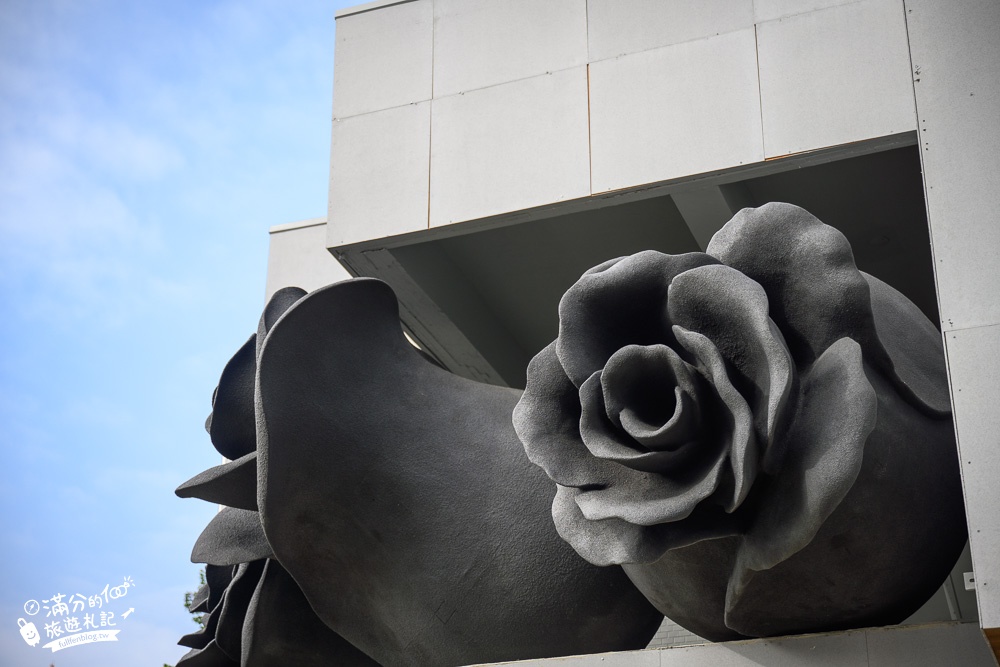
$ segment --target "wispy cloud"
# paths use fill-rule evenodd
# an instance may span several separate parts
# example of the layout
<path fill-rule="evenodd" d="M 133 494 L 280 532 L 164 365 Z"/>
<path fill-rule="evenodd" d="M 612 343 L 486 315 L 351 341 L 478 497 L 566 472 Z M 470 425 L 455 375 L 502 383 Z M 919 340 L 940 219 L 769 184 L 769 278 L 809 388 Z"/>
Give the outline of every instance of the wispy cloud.
<path fill-rule="evenodd" d="M 193 542 L 215 510 L 210 503 L 177 500 L 171 492 L 181 481 L 219 461 L 202 428 L 212 389 L 225 362 L 255 327 L 263 295 L 268 226 L 323 214 L 326 200 L 335 1 L 209 0 L 203 2 L 139 3 L 122 0 L 34 0 L 0 5 L 0 181 L 0 385 L 0 438 L 11 473 L 0 478 L 0 501 L 31 510 L 6 514 L 0 532 L 16 581 L 0 583 L 17 592 L 16 600 L 0 599 L 0 621 L 11 618 L 31 582 L 57 587 L 56 578 L 131 574 L 155 600 L 138 605 L 131 638 L 114 647 L 82 647 L 59 654 L 56 665 L 125 665 L 173 663 L 184 650 L 173 644 L 191 625 L 180 601 L 197 580 L 197 568 L 187 562 Z M 16 633 L 0 633 L 3 664 L 35 665 L 41 652 L 7 653 L 27 648 Z"/>

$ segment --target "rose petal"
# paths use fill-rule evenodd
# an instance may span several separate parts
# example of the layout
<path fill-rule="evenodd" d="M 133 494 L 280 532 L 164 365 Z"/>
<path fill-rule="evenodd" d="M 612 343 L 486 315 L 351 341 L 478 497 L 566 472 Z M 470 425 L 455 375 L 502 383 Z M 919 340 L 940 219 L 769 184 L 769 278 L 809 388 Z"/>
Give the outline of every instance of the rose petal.
<path fill-rule="evenodd" d="M 203 625 L 199 630 L 181 637 L 176 644 L 193 649 L 202 649 L 215 639 L 215 632 L 221 612 L 221 608 L 217 608 L 206 613 L 202 619 Z M 225 591 L 223 594 L 223 601 L 225 598 Z"/>
<path fill-rule="evenodd" d="M 235 565 L 273 556 L 270 546 L 265 538 L 260 516 L 257 512 L 226 507 L 216 514 L 198 538 L 193 549 L 191 559 L 192 563 L 206 563 L 212 565 Z"/>
<path fill-rule="evenodd" d="M 264 309 L 259 321 L 257 333 L 256 356 L 260 355 L 260 349 L 267 334 L 280 317 L 293 305 L 308 293 L 299 287 L 284 287 L 273 294 Z"/>
<path fill-rule="evenodd" d="M 799 367 L 808 365 L 840 338 L 848 336 L 858 341 L 867 353 L 874 338 L 874 326 L 867 283 L 856 268 L 850 244 L 841 232 L 823 223 L 800 207 L 785 203 L 770 203 L 756 209 L 748 208 L 741 210 L 711 240 L 707 252 L 760 284 L 768 295 L 771 317 L 785 336 L 785 340 L 793 358 Z"/>
<path fill-rule="evenodd" d="M 614 517 L 596 521 L 586 518 L 579 507 L 579 498 L 584 492 L 578 489 L 557 485 L 557 491 L 552 507 L 553 518 L 558 533 L 567 542 L 587 561 L 598 566 L 616 565 L 626 563 L 649 563 L 657 560 L 668 550 L 683 547 L 700 541 L 739 534 L 734 516 L 722 512 L 720 508 L 700 507 L 690 521 L 663 523 L 643 527 Z"/>
<path fill-rule="evenodd" d="M 906 297 L 890 286 L 878 279 L 862 272 L 871 289 L 871 300 L 876 333 L 890 360 L 886 373 L 903 396 L 930 416 L 947 417 L 951 412 L 951 407 L 941 334 L 925 315 Z"/>
<path fill-rule="evenodd" d="M 594 457 L 626 466 L 637 471 L 669 475 L 676 471 L 682 471 L 677 477 L 686 478 L 684 465 L 689 463 L 691 458 L 699 453 L 697 443 L 692 443 L 688 439 L 688 445 L 657 451 L 649 451 L 636 442 L 626 431 L 612 423 L 607 414 L 602 383 L 602 374 L 597 372 L 581 386 L 579 393 L 582 412 L 580 423 L 580 434 L 586 447 Z M 678 419 L 675 423 L 684 425 L 684 420 Z"/>
<path fill-rule="evenodd" d="M 631 409 L 625 409 L 620 414 L 623 429 L 640 444 L 655 451 L 674 452 L 695 440 L 697 432 L 699 410 L 698 405 L 691 395 L 678 386 L 674 388 L 674 410 L 669 420 L 658 426 L 651 424 L 640 417 Z"/>
<path fill-rule="evenodd" d="M 534 646 L 534 654 L 596 652 L 596 643 L 613 650 L 656 614 L 618 570 L 599 570 L 575 557 L 554 531 L 549 511 L 554 490 L 542 471 L 528 460 L 512 425 L 512 412 L 522 392 L 475 382 L 447 373 L 424 360 L 403 337 L 396 298 L 387 284 L 371 279 L 357 279 L 317 290 L 293 305 L 271 329 L 260 353 L 257 388 L 259 459 L 258 502 L 268 540 L 319 616 L 330 627 L 384 664 L 407 664 L 415 659 L 426 664 L 475 664 L 507 659 L 511 647 Z M 602 617 L 599 643 L 584 618 L 601 606 L 617 611 Z M 520 600 L 517 613 L 510 614 L 510 600 Z M 567 622 L 546 624 L 556 615 Z"/>
<path fill-rule="evenodd" d="M 209 593 L 209 587 L 207 583 L 201 585 L 192 596 L 190 601 L 189 612 L 194 613 L 205 612 L 209 611 L 208 605 Z"/>
<path fill-rule="evenodd" d="M 772 445 L 785 429 L 791 412 L 788 405 L 795 377 L 792 359 L 782 335 L 768 315 L 768 298 L 761 286 L 738 271 L 726 266 L 714 265 L 693 269 L 677 276 L 669 288 L 668 312 L 673 323 L 706 336 L 727 362 L 731 379 L 751 408 L 757 440 L 765 453 L 765 469 L 774 470 L 779 467 L 782 452 L 772 449 Z"/>
<path fill-rule="evenodd" d="M 241 661 L 241 644 L 244 622 L 253 595 L 259 583 L 266 560 L 259 560 L 240 564 L 228 589 L 222 605 L 215 636 L 216 642 L 226 655 L 235 661 Z"/>
<path fill-rule="evenodd" d="M 616 466 L 613 479 L 606 488 L 584 489 L 577 497 L 577 503 L 586 518 L 595 521 L 611 518 L 619 518 L 634 524 L 646 526 L 677 521 L 688 517 L 698 504 L 713 494 L 718 488 L 723 465 L 727 459 L 723 450 L 714 456 L 707 456 L 696 466 L 681 467 L 671 478 L 663 474 L 639 471 L 623 466 Z"/>
<path fill-rule="evenodd" d="M 594 268 L 584 274 L 563 296 L 559 305 L 560 326 L 556 346 L 557 355 L 568 377 L 577 388 L 593 373 L 603 368 L 609 358 L 618 350 L 628 344 L 650 345 L 660 343 L 672 346 L 673 341 L 664 306 L 669 285 L 676 275 L 694 267 L 717 263 L 715 259 L 701 253 L 667 255 L 653 251 L 645 251 Z"/>
<path fill-rule="evenodd" d="M 230 659 L 219 647 L 214 639 L 202 649 L 194 649 L 186 654 L 176 663 L 176 667 L 239 667 L 239 663 Z"/>
<path fill-rule="evenodd" d="M 254 451 L 236 460 L 206 470 L 180 485 L 175 491 L 176 496 L 183 498 L 193 497 L 231 507 L 253 511 L 257 510 L 256 478 L 257 474 L 257 453 Z"/>
<path fill-rule="evenodd" d="M 657 451 L 674 450 L 689 442 L 696 436 L 700 417 L 697 401 L 697 372 L 679 357 L 675 351 L 663 345 L 648 346 L 628 345 L 612 355 L 601 374 L 601 385 L 608 418 L 644 447 Z"/>
<path fill-rule="evenodd" d="M 731 496 L 723 505 L 731 513 L 743 502 L 757 474 L 759 462 L 759 453 L 753 426 L 753 416 L 745 399 L 729 380 L 726 364 L 713 342 L 703 335 L 674 325 L 674 333 L 680 343 L 694 358 L 698 367 L 714 388 L 725 409 L 720 411 L 722 437 L 726 443 L 724 450 L 727 454 L 734 481 Z"/>
<path fill-rule="evenodd" d="M 757 514 L 740 547 L 727 595 L 727 610 L 732 609 L 754 572 L 772 568 L 809 544 L 826 519 L 840 503 L 853 485 L 861 466 L 866 442 L 875 425 L 877 401 L 876 394 L 865 374 L 860 345 L 849 338 L 842 338 L 829 347 L 803 378 L 801 405 L 788 435 L 790 446 L 781 474 L 770 481 L 760 500 Z"/>
<path fill-rule="evenodd" d="M 208 426 L 213 446 L 226 458 L 234 460 L 248 454 L 256 449 L 256 439 L 254 405 L 254 384 L 256 369 L 256 334 L 253 334 L 227 363 L 220 378 Z"/>
<path fill-rule="evenodd" d="M 315 613 L 297 584 L 277 561 L 268 559 L 250 601 L 242 630 L 240 665 L 244 667 L 271 667 L 275 665 L 290 665 L 296 667 L 379 667 L 377 663 L 324 624 Z"/>
<path fill-rule="evenodd" d="M 557 358 L 554 341 L 536 355 L 528 365 L 526 390 L 513 411 L 513 425 L 530 461 L 542 468 L 553 481 L 568 486 L 604 486 L 611 478 L 613 464 L 596 459 L 589 453 L 580 435 L 581 408 L 578 390 L 568 379 Z"/>
<path fill-rule="evenodd" d="M 228 459 L 235 460 L 256 450 L 256 428 L 254 398 L 256 367 L 256 359 L 266 334 L 283 313 L 307 293 L 298 287 L 288 287 L 277 291 L 267 303 L 258 325 L 258 333 L 252 335 L 225 366 L 212 400 L 213 410 L 206 421 L 206 428 L 216 449 Z"/>
<path fill-rule="evenodd" d="M 213 610 L 221 603 L 224 593 L 232 579 L 235 569 L 232 565 L 222 566 L 207 564 L 205 570 L 205 578 L 209 593 L 207 604 L 207 610 Z"/>

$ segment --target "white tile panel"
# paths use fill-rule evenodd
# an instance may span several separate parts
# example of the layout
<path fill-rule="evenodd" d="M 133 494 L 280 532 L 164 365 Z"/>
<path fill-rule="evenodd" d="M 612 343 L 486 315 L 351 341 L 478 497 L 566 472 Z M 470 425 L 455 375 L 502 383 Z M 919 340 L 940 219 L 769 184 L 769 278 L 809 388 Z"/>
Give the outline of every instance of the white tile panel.
<path fill-rule="evenodd" d="M 1000 477 L 1000 448 L 997 443 L 1000 429 L 1000 360 L 1000 324 L 945 332 L 945 339 L 965 496 L 967 516 L 971 530 L 970 541 L 981 623 L 984 628 L 1000 628 L 1000 596 L 996 592 L 1000 587 L 1000 521 L 1000 496 L 997 492 L 997 481 Z"/>
<path fill-rule="evenodd" d="M 395 5 L 414 1 L 412 0 L 372 0 L 374 1 L 342 8 L 335 11 L 335 18 L 339 19 L 343 17 L 362 13 Z"/>
<path fill-rule="evenodd" d="M 870 667 L 939 667 L 947 665 L 966 667 L 992 667 L 996 664 L 989 648 L 977 624 L 942 624 L 931 626 L 913 626 L 900 628 L 872 629 L 867 631 L 867 644 Z"/>
<path fill-rule="evenodd" d="M 798 14 L 806 13 L 833 6 L 854 3 L 864 0 L 753 0 L 754 20 L 758 22 L 768 21 Z"/>
<path fill-rule="evenodd" d="M 916 125 L 905 22 L 901 0 L 867 0 L 757 24 L 760 89 L 765 151 L 768 158 L 914 130 Z"/>
<path fill-rule="evenodd" d="M 929 0 L 907 1 L 908 22 L 914 69 L 921 68 L 914 78 L 920 129 L 919 136 L 932 241 L 943 328 L 952 329 L 1000 323 L 1000 224 L 997 220 L 1000 205 L 1000 7 L 996 0 L 978 0 L 944 5 Z"/>
<path fill-rule="evenodd" d="M 934 0 L 906 0 L 907 24 L 913 67 L 921 154 L 941 317 L 948 358 L 970 533 L 970 542 L 981 622 L 984 628 L 1000 628 L 1000 496 L 997 492 L 997 480 L 1000 476 L 1000 411 L 996 410 L 1000 399 L 1000 315 L 1000 226 L 996 223 L 1000 200 L 1000 84 L 996 72 L 1000 57 L 1000 5 L 994 0 L 970 0 L 960 3 L 943 4 Z"/>
<path fill-rule="evenodd" d="M 754 34 L 752 28 L 590 64 L 592 186 L 594 193 L 629 187 L 763 160 Z"/>
<path fill-rule="evenodd" d="M 923 626 L 879 628 L 843 632 L 729 642 L 636 651 L 565 657 L 495 664 L 522 667 L 762 667 L 924 667 L 938 667 L 942 665 L 960 665 L 964 667 L 992 667 L 996 664 L 976 624 L 940 624 Z"/>
<path fill-rule="evenodd" d="M 433 100 L 430 199 L 430 226 L 436 226 L 503 213 L 589 195 L 586 66 L 439 99 Z"/>
<path fill-rule="evenodd" d="M 658 650 L 644 650 L 640 651 L 625 651 L 621 652 L 551 658 L 499 663 L 490 663 L 498 666 L 507 664 L 511 667 L 661 667 L 660 659 Z M 477 667 L 486 667 L 486 665 L 481 665 Z"/>
<path fill-rule="evenodd" d="M 431 99 L 432 89 L 433 12 L 431 0 L 414 1 L 341 17 L 336 21 L 333 102 L 333 116 L 339 118 Z"/>
<path fill-rule="evenodd" d="M 327 244 L 335 246 L 425 229 L 427 225 L 429 153 L 430 137 L 430 101 L 333 121 L 332 131 L 330 189 Z"/>
<path fill-rule="evenodd" d="M 437 98 L 585 64 L 587 59 L 586 0 L 434 0 L 435 29 L 434 34 L 434 94 Z"/>
<path fill-rule="evenodd" d="M 329 284 L 350 278 L 350 273 L 340 265 L 326 247 L 326 218 L 321 218 L 296 224 L 283 225 L 271 229 L 268 257 L 265 301 L 281 288 L 293 286 L 310 291 Z"/>
<path fill-rule="evenodd" d="M 667 2 L 660 0 L 588 0 L 588 15 L 589 54 L 591 62 L 752 27 L 753 23 L 753 0 L 674 0 Z"/>
<path fill-rule="evenodd" d="M 771 667 L 803 667 L 807 666 L 866 665 L 865 638 L 863 631 L 848 632 L 732 642 L 666 649 L 661 650 L 661 667 L 757 667 L 764 665 Z"/>

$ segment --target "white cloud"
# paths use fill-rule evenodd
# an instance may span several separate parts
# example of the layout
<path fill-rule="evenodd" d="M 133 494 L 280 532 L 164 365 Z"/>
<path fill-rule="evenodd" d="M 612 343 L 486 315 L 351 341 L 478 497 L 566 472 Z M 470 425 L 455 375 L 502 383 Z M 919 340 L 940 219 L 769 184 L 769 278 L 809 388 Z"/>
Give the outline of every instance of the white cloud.
<path fill-rule="evenodd" d="M 162 138 L 138 129 L 118 120 L 85 118 L 75 114 L 66 114 L 44 120 L 45 129 L 52 141 L 75 154 L 78 160 L 85 165 L 109 171 L 118 178 L 145 180 L 157 179 L 183 166 L 184 160 L 179 150 Z"/>

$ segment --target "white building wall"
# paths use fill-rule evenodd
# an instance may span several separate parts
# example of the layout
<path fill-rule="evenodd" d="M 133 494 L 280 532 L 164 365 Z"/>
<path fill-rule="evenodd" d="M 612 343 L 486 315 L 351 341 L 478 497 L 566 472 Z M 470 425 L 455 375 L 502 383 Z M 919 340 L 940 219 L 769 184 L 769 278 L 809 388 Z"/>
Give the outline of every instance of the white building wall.
<path fill-rule="evenodd" d="M 368 4 L 338 13 L 328 246 L 342 246 L 702 174 L 832 146 L 916 130 L 903 0 L 811 0 L 803 3 L 778 0 L 548 0 L 411 0 Z"/>
<path fill-rule="evenodd" d="M 276 292 L 285 287 L 300 287 L 308 292 L 332 283 L 352 277 L 325 248 L 326 230 L 326 218 L 319 218 L 275 226 L 270 231 L 265 303 Z"/>
<path fill-rule="evenodd" d="M 941 316 L 951 384 L 981 622 L 1000 649 L 1000 437 L 1000 263 L 1000 39 L 1000 3 L 995 0 L 965 0 L 960 3 L 942 3 L 931 0 L 906 0 L 906 18 L 909 32 L 920 146 Z"/>
<path fill-rule="evenodd" d="M 328 247 L 362 247 L 375 267 L 387 239 L 470 221 L 479 229 L 502 217 L 565 202 L 673 183 L 696 188 L 698 177 L 867 140 L 916 132 L 921 150 L 942 328 L 946 344 L 982 626 L 1000 634 L 1000 439 L 1000 269 L 1000 38 L 1000 2 L 993 0 L 636 0 L 385 0 L 338 13 Z"/>

